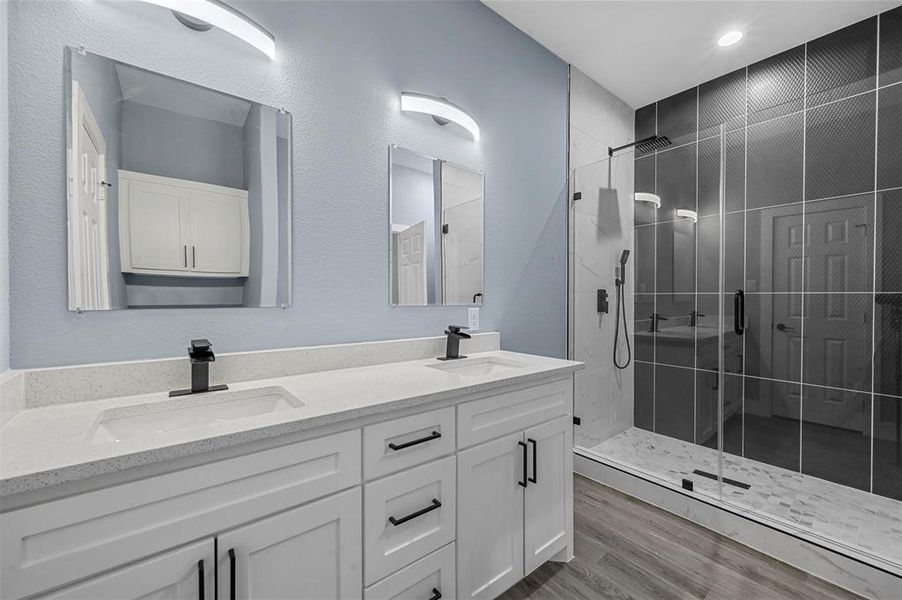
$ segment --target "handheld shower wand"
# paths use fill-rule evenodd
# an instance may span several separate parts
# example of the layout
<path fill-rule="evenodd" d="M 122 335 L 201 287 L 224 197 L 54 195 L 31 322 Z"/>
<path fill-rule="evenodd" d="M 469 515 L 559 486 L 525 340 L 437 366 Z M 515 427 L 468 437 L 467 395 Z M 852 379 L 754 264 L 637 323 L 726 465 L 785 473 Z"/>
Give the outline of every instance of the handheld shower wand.
<path fill-rule="evenodd" d="M 627 323 L 625 300 L 626 266 L 630 252 L 628 249 L 624 249 L 620 258 L 620 267 L 619 272 L 615 280 L 615 284 L 617 288 L 617 312 L 615 318 L 615 337 L 613 349 L 613 359 L 615 367 L 622 370 L 627 368 L 631 362 L 632 358 Z M 622 311 L 622 320 L 627 352 L 627 359 L 625 363 L 621 365 L 618 360 L 618 355 L 617 351 L 619 339 L 619 331 Z"/>

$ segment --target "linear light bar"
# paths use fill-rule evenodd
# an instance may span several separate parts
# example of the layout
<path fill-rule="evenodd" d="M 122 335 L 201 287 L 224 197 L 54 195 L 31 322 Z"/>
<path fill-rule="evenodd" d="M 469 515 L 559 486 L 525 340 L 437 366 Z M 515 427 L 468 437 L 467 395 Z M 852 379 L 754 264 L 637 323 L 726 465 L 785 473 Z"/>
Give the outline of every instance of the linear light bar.
<path fill-rule="evenodd" d="M 428 114 L 436 118 L 453 122 L 467 130 L 472 136 L 474 140 L 479 140 L 480 134 L 479 126 L 473 117 L 461 108 L 443 99 L 409 92 L 401 92 L 401 110 L 404 111 Z"/>
<path fill-rule="evenodd" d="M 692 210 L 686 209 L 676 209 L 676 216 L 680 218 L 687 218 L 695 224 L 698 220 L 697 212 Z"/>
<path fill-rule="evenodd" d="M 144 0 L 145 2 L 173 10 L 208 23 L 233 35 L 264 53 L 272 60 L 275 56 L 275 43 L 274 36 L 264 29 L 260 25 L 219 0 Z"/>
<path fill-rule="evenodd" d="M 654 205 L 658 210 L 661 206 L 661 200 L 659 196 L 655 194 L 651 193 L 643 192 L 635 192 L 634 195 L 634 201 L 641 202 L 648 202 Z"/>

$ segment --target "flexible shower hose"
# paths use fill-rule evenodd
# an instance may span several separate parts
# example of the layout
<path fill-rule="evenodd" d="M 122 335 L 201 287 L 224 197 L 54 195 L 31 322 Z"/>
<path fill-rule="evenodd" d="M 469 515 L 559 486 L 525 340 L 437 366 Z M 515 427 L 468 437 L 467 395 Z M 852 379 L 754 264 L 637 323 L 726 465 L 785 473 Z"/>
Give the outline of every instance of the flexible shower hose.
<path fill-rule="evenodd" d="M 622 370 L 627 368 L 631 362 L 632 356 L 627 326 L 627 322 L 625 302 L 625 284 L 618 278 L 616 282 L 617 292 L 617 311 L 615 321 L 615 336 L 613 352 L 613 360 L 615 367 Z M 617 352 L 619 337 L 621 310 L 622 316 L 624 335 L 627 349 L 627 361 L 622 365 L 618 362 Z"/>

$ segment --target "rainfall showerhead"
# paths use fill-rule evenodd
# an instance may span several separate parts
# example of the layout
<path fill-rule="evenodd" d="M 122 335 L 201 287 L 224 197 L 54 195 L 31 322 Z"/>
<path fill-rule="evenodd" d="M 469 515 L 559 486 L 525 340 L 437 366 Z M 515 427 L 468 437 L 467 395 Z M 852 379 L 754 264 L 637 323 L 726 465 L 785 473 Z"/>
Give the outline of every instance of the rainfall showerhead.
<path fill-rule="evenodd" d="M 646 154 L 666 147 L 673 144 L 667 136 L 658 136 L 654 135 L 642 139 L 635 142 L 614 148 L 609 147 L 608 150 L 609 157 L 614 155 L 615 152 L 633 147 L 635 147 L 637 155 Z"/>
<path fill-rule="evenodd" d="M 673 144 L 667 136 L 653 136 L 641 141 L 636 144 L 636 150 L 637 154 L 644 154 L 663 149 Z"/>

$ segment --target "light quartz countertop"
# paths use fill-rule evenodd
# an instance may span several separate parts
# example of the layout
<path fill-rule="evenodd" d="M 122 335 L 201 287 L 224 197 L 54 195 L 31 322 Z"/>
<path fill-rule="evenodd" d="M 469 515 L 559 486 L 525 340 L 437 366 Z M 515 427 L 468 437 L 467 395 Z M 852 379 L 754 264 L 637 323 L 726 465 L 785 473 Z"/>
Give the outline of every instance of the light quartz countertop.
<path fill-rule="evenodd" d="M 517 363 L 519 368 L 494 374 L 464 376 L 427 367 L 438 363 L 434 358 L 326 371 L 268 379 L 229 383 L 229 391 L 235 391 L 280 386 L 303 402 L 302 406 L 244 418 L 116 441 L 93 442 L 92 437 L 102 413 L 112 409 L 121 410 L 141 404 L 172 401 L 165 392 L 53 405 L 23 410 L 0 428 L 0 497 L 184 457 L 193 456 L 233 446 L 412 407 L 427 407 L 432 403 L 513 385 L 571 373 L 582 368 L 582 363 L 504 351 L 473 354 L 459 362 L 491 356 Z"/>

